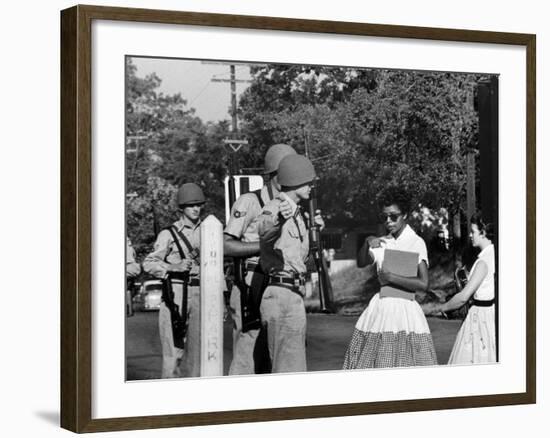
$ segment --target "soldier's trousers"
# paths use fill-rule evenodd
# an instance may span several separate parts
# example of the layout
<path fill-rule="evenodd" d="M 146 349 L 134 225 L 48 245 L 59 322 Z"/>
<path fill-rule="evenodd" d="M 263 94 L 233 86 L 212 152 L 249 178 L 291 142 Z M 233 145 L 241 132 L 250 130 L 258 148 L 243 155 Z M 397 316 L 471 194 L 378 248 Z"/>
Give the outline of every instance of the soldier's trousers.
<path fill-rule="evenodd" d="M 262 321 L 267 326 L 267 338 L 273 373 L 288 372 L 301 372 L 307 370 L 305 345 L 306 339 L 306 315 L 303 297 L 287 288 L 271 285 L 265 290 L 261 304 Z"/>
<path fill-rule="evenodd" d="M 188 326 L 185 345 L 184 349 L 174 347 L 170 313 L 164 302 L 161 304 L 159 312 L 159 329 L 162 351 L 162 367 L 161 378 L 196 377 L 200 376 L 200 287 L 188 287 Z M 182 288 L 179 284 L 174 284 L 174 302 L 180 306 L 181 313 Z"/>
<path fill-rule="evenodd" d="M 235 375 L 256 374 L 270 372 L 271 368 L 267 346 L 267 341 L 264 328 L 249 330 L 243 333 L 242 328 L 241 301 L 240 292 L 238 286 L 233 286 L 230 298 L 230 311 L 233 324 L 233 356 L 229 370 L 229 375 Z M 248 285 L 251 282 L 253 273 L 248 273 L 246 279 Z"/>

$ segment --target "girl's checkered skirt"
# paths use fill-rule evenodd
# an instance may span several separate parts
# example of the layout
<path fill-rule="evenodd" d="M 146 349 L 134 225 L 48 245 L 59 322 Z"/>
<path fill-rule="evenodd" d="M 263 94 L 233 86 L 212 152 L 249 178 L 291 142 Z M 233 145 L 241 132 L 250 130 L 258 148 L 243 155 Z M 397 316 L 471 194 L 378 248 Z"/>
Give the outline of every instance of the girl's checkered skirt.
<path fill-rule="evenodd" d="M 352 338 L 345 356 L 343 368 L 348 369 L 423 366 L 437 364 L 437 358 L 430 330 L 422 310 L 416 301 L 390 297 L 380 298 L 379 294 L 376 294 L 357 322 Z"/>

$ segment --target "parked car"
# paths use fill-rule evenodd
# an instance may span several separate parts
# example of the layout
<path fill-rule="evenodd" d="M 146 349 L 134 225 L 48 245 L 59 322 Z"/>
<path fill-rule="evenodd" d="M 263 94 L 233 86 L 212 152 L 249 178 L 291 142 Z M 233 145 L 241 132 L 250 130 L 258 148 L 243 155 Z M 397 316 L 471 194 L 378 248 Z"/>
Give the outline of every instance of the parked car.
<path fill-rule="evenodd" d="M 134 309 L 140 311 L 152 311 L 159 310 L 162 299 L 162 281 L 157 279 L 144 281 L 138 294 L 133 298 Z"/>

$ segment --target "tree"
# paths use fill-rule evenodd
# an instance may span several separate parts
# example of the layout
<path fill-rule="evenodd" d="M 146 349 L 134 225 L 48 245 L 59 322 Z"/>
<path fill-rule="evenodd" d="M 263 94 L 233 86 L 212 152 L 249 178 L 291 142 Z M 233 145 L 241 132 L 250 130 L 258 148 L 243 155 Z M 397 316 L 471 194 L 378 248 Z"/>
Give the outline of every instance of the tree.
<path fill-rule="evenodd" d="M 304 151 L 304 133 L 308 133 L 312 157 L 320 176 L 321 205 L 330 222 L 346 219 L 351 222 L 376 221 L 378 195 L 383 187 L 396 185 L 409 192 L 418 211 L 423 207 L 459 215 L 465 201 L 466 177 L 466 151 L 477 143 L 478 120 L 473 101 L 476 85 L 481 76 L 472 74 L 378 70 L 305 66 L 268 65 L 254 69 L 252 86 L 241 97 L 240 108 L 243 130 L 251 141 L 260 146 L 257 155 L 250 158 L 259 163 L 261 153 L 271 144 L 281 142 L 291 144 L 300 152 Z"/>
<path fill-rule="evenodd" d="M 223 160 L 219 160 L 223 153 L 222 139 L 227 136 L 228 126 L 227 122 L 213 123 L 204 123 L 187 104 L 180 94 L 166 95 L 156 92 L 162 81 L 154 74 L 141 78 L 137 76 L 137 69 L 128 57 L 127 64 L 127 117 L 126 122 L 127 148 L 134 153 L 127 153 L 126 167 L 127 183 L 127 213 L 128 233 L 133 242 L 138 254 L 142 256 L 149 251 L 158 231 L 167 226 L 176 219 L 175 193 L 180 185 L 186 182 L 195 182 L 202 187 L 208 200 L 206 210 L 219 218 L 223 218 L 223 182 L 226 172 Z"/>

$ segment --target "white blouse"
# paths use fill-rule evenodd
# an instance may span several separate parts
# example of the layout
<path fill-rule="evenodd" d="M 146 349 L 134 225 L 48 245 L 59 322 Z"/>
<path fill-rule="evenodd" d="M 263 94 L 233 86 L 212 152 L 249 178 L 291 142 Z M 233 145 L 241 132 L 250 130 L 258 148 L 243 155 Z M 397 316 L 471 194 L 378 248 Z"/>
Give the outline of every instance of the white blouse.
<path fill-rule="evenodd" d="M 407 224 L 397 239 L 393 238 L 391 235 L 380 238 L 382 240 L 380 248 L 372 248 L 369 250 L 377 266 L 377 270 L 380 270 L 384 259 L 384 253 L 385 249 L 392 249 L 418 253 L 418 264 L 420 264 L 423 259 L 425 261 L 427 266 L 429 266 L 427 250 L 424 240 Z"/>
<path fill-rule="evenodd" d="M 490 300 L 494 298 L 494 291 L 495 285 L 494 281 L 495 267 L 495 258 L 494 245 L 491 244 L 480 252 L 469 274 L 468 279 L 469 280 L 476 266 L 481 260 L 484 261 L 488 269 L 487 275 L 485 277 L 473 297 L 478 300 Z"/>

